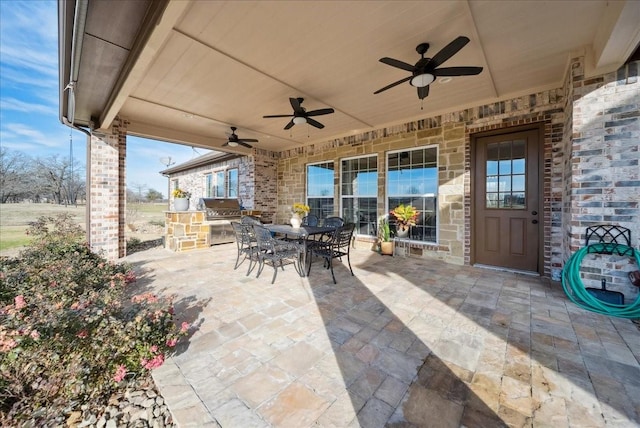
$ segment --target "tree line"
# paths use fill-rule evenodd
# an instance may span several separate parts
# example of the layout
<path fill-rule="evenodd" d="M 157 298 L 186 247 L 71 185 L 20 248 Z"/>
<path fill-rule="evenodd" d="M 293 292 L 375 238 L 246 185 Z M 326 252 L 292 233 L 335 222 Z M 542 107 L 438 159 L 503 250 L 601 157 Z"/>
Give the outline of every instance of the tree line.
<path fill-rule="evenodd" d="M 28 201 L 35 202 L 50 202 L 66 205 L 76 205 L 86 200 L 86 189 L 85 170 L 84 166 L 72 158 L 67 158 L 56 155 L 52 155 L 48 157 L 33 157 L 19 151 L 12 151 L 0 146 L 0 203 L 7 203 Z M 163 194 L 153 189 L 147 189 L 146 185 L 134 184 L 135 191 L 127 190 L 127 200 L 131 202 L 155 202 L 163 199 Z"/>

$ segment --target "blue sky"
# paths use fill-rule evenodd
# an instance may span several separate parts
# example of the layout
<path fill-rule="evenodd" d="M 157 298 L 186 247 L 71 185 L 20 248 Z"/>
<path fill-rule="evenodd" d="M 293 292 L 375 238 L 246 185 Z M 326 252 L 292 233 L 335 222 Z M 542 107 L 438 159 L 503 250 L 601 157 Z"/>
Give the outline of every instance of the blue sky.
<path fill-rule="evenodd" d="M 59 122 L 58 52 L 57 1 L 32 1 L 0 0 L 0 145 L 11 151 L 20 151 L 30 156 L 46 158 L 56 154 L 61 158 L 68 158 L 70 151 L 70 129 Z M 160 159 L 168 156 L 178 165 L 208 151 L 201 149 L 194 150 L 190 147 L 133 137 L 127 137 L 127 185 L 143 184 L 167 195 L 167 179 L 157 172 L 165 168 Z M 72 130 L 73 156 L 76 162 L 86 168 L 86 135 Z"/>

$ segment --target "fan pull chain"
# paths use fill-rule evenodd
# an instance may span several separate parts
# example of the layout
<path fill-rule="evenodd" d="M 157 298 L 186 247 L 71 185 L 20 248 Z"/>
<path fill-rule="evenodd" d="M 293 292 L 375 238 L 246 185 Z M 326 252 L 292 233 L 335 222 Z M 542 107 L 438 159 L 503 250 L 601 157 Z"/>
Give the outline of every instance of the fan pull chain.
<path fill-rule="evenodd" d="M 421 110 L 423 110 L 424 99 L 421 99 Z"/>

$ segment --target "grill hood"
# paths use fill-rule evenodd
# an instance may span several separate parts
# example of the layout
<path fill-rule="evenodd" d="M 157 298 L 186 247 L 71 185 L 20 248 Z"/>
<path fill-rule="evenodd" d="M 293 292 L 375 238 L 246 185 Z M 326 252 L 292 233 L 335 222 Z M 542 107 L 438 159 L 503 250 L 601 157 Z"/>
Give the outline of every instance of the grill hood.
<path fill-rule="evenodd" d="M 202 211 L 206 211 L 206 216 L 207 220 L 225 218 L 239 218 L 241 215 L 241 210 L 239 202 L 237 199 L 200 198 L 197 207 L 198 210 Z"/>

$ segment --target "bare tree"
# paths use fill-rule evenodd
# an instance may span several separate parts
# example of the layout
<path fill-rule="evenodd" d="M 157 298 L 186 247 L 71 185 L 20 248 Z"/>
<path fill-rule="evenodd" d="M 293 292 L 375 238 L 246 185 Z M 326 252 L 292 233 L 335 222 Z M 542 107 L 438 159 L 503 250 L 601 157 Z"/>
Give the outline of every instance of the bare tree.
<path fill-rule="evenodd" d="M 31 173 L 32 167 L 32 162 L 29 157 L 20 152 L 10 152 L 6 149 L 0 147 L 0 203 L 15 202 L 30 196 L 32 190 L 33 178 Z"/>
<path fill-rule="evenodd" d="M 57 154 L 43 159 L 40 158 L 36 159 L 37 169 L 37 175 L 39 184 L 43 192 L 50 195 L 55 203 L 61 204 L 67 201 L 63 198 L 65 181 L 69 179 L 70 171 L 70 162 L 66 159 L 60 159 Z"/>
<path fill-rule="evenodd" d="M 143 194 L 147 188 L 147 185 L 145 184 L 136 183 L 132 183 L 130 187 L 133 189 L 137 198 L 137 202 L 141 202 L 144 201 L 144 196 Z"/>

